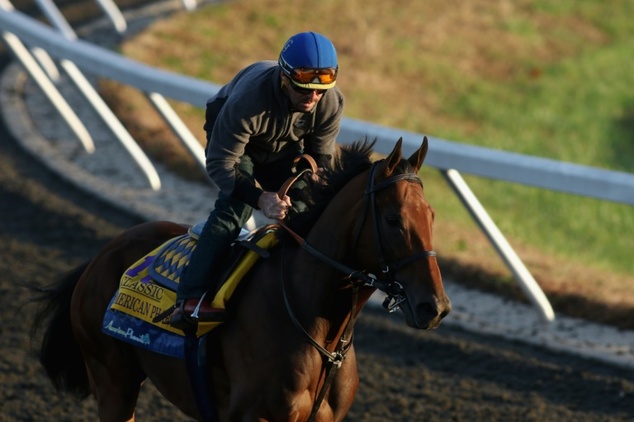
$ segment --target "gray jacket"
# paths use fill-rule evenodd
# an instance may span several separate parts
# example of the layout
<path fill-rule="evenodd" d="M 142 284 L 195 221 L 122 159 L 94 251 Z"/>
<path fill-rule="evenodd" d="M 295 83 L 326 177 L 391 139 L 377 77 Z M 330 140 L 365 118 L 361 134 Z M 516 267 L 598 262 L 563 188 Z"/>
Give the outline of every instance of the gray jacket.
<path fill-rule="evenodd" d="M 321 165 L 332 159 L 335 152 L 336 138 L 339 132 L 344 102 L 343 95 L 337 87 L 327 91 L 312 112 L 308 113 L 290 111 L 289 101 L 281 88 L 279 67 L 276 61 L 261 61 L 253 64 L 242 70 L 213 97 L 208 100 L 205 127 L 207 133 L 206 168 L 210 177 L 225 194 L 241 197 L 249 196 L 248 191 L 253 192 L 254 186 L 239 186 L 245 182 L 244 178 L 236 178 L 235 167 L 244 153 L 248 155 L 256 165 L 269 163 L 278 159 L 304 152 L 311 154 Z"/>

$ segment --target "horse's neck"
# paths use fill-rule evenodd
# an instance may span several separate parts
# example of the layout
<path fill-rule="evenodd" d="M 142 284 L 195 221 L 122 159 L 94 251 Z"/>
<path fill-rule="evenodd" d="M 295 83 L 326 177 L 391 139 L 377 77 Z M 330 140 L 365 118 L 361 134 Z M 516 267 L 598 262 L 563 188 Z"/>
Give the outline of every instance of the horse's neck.
<path fill-rule="evenodd" d="M 306 238 L 311 245 L 331 258 L 341 262 L 347 260 L 354 254 L 355 228 L 365 212 L 365 201 L 359 192 L 363 192 L 363 185 L 359 179 L 355 178 L 336 195 L 324 210 Z"/>
<path fill-rule="evenodd" d="M 355 318 L 369 299 L 374 290 L 364 287 L 355 289 L 349 284 L 344 274 L 326 265 L 304 252 L 298 252 L 293 264 L 287 294 L 292 312 L 299 323 L 318 343 L 329 349 L 334 349 L 351 320 Z M 325 253 L 329 253 L 329 249 L 321 249 Z"/>
<path fill-rule="evenodd" d="M 327 338 L 337 337 L 337 333 L 345 326 L 352 312 L 358 313 L 375 289 L 361 288 L 355 291 L 345 278 L 345 274 L 305 251 L 300 249 L 294 256 L 292 267 L 293 283 L 292 287 L 295 303 L 302 303 L 301 318 L 308 323 L 310 319 L 315 318 L 312 322 L 319 326 L 319 330 L 328 332 Z M 362 217 L 364 203 L 360 197 L 355 198 L 349 191 L 337 196 L 329 205 L 308 234 L 306 241 L 315 249 L 337 262 L 350 264 L 354 253 L 355 220 Z M 360 192 L 355 187 L 350 192 Z"/>

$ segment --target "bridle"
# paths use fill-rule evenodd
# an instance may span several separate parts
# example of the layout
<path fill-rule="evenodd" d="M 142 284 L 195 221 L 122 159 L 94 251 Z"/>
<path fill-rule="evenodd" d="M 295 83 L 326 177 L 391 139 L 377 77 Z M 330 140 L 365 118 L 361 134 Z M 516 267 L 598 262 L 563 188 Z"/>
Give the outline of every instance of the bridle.
<path fill-rule="evenodd" d="M 371 168 L 367 187 L 365 193 L 368 197 L 366 204 L 366 211 L 364 215 L 362 223 L 357 234 L 356 244 L 358 244 L 362 226 L 368 214 L 367 208 L 371 208 L 371 212 L 374 223 L 375 243 L 378 249 L 379 263 L 383 278 L 374 282 L 375 286 L 387 295 L 382 305 L 390 312 L 395 311 L 401 304 L 407 300 L 403 285 L 397 281 L 394 275 L 396 271 L 418 260 L 436 256 L 436 252 L 432 250 L 425 250 L 399 260 L 388 262 L 384 248 L 385 238 L 381 229 L 380 218 L 376 197 L 377 192 L 401 181 L 405 181 L 417 183 L 423 186 L 422 181 L 418 175 L 414 173 L 405 173 L 391 176 L 376 184 L 374 175 L 380 161 L 374 163 Z"/>
<path fill-rule="evenodd" d="M 283 275 L 284 267 L 282 262 L 281 281 L 285 305 L 288 314 L 297 328 L 304 333 L 310 343 L 327 359 L 326 378 L 313 407 L 309 421 L 313 420 L 338 369 L 341 365 L 352 343 L 352 333 L 357 314 L 358 292 L 361 287 L 373 287 L 387 294 L 382 306 L 391 313 L 400 307 L 407 299 L 404 287 L 394 276 L 396 271 L 418 260 L 436 256 L 436 252 L 432 250 L 425 250 L 399 260 L 387 261 L 384 245 L 385 236 L 381 228 L 380 215 L 376 199 L 376 193 L 401 181 L 418 183 L 423 186 L 422 180 L 415 173 L 406 173 L 393 175 L 376 184 L 375 175 L 378 166 L 385 160 L 381 160 L 373 163 L 369 173 L 368 183 L 364 193 L 367 198 L 365 210 L 355 238 L 355 245 L 359 244 L 362 229 L 370 213 L 374 222 L 374 236 L 379 258 L 380 270 L 382 274 L 380 278 L 366 271 L 355 269 L 328 256 L 315 248 L 290 228 L 286 224 L 282 219 L 277 222 L 298 242 L 301 247 L 311 255 L 329 266 L 345 274 L 345 278 L 353 288 L 351 315 L 335 350 L 331 352 L 317 342 L 303 327 L 296 317 L 288 298 Z M 303 155 L 296 159 L 295 164 L 301 159 L 308 161 L 310 167 L 298 172 L 284 183 L 278 194 L 282 199 L 292 184 L 305 174 L 314 174 L 316 170 L 316 164 L 311 156 Z"/>
<path fill-rule="evenodd" d="M 315 248 L 285 224 L 284 220 L 278 220 L 279 224 L 297 241 L 304 250 L 319 260 L 345 274 L 345 279 L 355 286 L 374 287 L 388 295 L 382 305 L 390 312 L 395 311 L 402 302 L 407 301 L 403 285 L 394 276 L 396 271 L 418 260 L 436 256 L 436 252 L 432 250 L 424 250 L 402 259 L 388 262 L 384 248 L 385 237 L 381 229 L 380 216 L 376 199 L 376 193 L 401 181 L 415 182 L 423 186 L 422 180 L 416 173 L 404 173 L 388 177 L 379 183 L 375 183 L 375 174 L 378 167 L 384 160 L 380 160 L 373 163 L 369 174 L 368 183 L 364 193 L 368 198 L 362 220 L 356 235 L 355 245 L 359 244 L 361 232 L 369 213 L 371 214 L 374 222 L 374 236 L 378 252 L 380 268 L 383 277 L 379 278 L 373 274 L 363 270 L 357 270 L 330 257 Z M 308 161 L 312 167 L 301 171 L 287 181 L 280 190 L 279 194 L 282 198 L 294 182 L 304 174 L 316 171 L 316 165 L 311 157 L 306 155 L 299 157 Z"/>

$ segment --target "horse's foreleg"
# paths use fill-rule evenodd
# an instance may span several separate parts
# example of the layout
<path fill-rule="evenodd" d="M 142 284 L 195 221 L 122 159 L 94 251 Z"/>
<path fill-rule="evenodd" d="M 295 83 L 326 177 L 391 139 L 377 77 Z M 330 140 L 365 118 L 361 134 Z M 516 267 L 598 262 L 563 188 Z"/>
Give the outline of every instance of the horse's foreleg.
<path fill-rule="evenodd" d="M 340 421 L 344 419 L 352 404 L 358 388 L 359 380 L 356 357 L 353 345 L 346 357 L 344 363 L 340 369 L 328 395 L 327 400 L 332 412 L 333 421 Z"/>

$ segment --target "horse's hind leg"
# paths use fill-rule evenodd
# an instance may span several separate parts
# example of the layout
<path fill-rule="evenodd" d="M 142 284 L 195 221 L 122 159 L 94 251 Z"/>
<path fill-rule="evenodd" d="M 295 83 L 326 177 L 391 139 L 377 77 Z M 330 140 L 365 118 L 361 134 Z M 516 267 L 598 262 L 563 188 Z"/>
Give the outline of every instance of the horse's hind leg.
<path fill-rule="evenodd" d="M 116 289 L 118 278 L 107 272 L 113 269 L 99 267 L 100 261 L 93 261 L 76 286 L 71 304 L 71 323 L 74 335 L 83 355 L 91 391 L 97 400 L 99 420 L 103 422 L 115 422 L 134 420 L 134 414 L 141 384 L 146 377 L 135 357 L 133 347 L 104 334 L 101 329 L 102 320 L 109 300 Z"/>
<path fill-rule="evenodd" d="M 141 385 L 145 377 L 134 359 L 134 355 L 128 350 L 124 350 L 120 347 L 110 347 L 108 355 L 102 354 L 85 358 L 86 366 L 91 389 L 97 401 L 99 421 L 108 422 L 134 421 L 136 405 Z"/>
<path fill-rule="evenodd" d="M 166 240 L 187 231 L 184 227 L 169 223 L 155 224 L 148 223 L 129 230 L 113 240 L 91 261 L 75 287 L 72 298 L 70 315 L 73 334 L 82 352 L 84 359 L 91 390 L 97 400 L 99 417 L 102 422 L 134 420 L 135 409 L 141 385 L 146 376 L 136 356 L 134 347 L 104 334 L 101 327 L 105 311 L 118 286 L 122 273 L 147 252 L 157 247 Z"/>
<path fill-rule="evenodd" d="M 141 385 L 146 376 L 137 360 L 132 346 L 105 335 L 101 330 L 101 316 L 104 312 L 97 312 L 92 315 L 84 314 L 75 316 L 72 320 L 74 333 L 83 355 L 91 391 L 97 401 L 99 421 L 104 422 L 134 421 L 135 409 Z"/>

